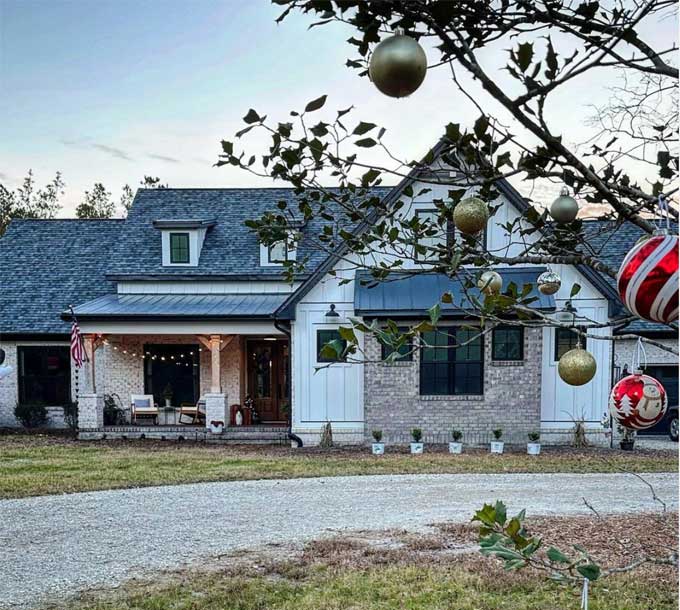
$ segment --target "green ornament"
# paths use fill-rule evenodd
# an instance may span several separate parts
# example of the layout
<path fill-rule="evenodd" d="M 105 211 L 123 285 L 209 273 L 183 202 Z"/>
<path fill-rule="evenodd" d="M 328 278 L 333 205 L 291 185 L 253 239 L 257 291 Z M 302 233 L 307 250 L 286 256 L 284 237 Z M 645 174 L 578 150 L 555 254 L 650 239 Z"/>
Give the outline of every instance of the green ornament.
<path fill-rule="evenodd" d="M 578 347 L 565 353 L 560 359 L 558 363 L 558 372 L 561 379 L 571 386 L 580 386 L 585 384 L 592 380 L 596 373 L 597 369 L 597 364 L 595 359 L 591 353 L 584 349 Z"/>
<path fill-rule="evenodd" d="M 382 93 L 391 97 L 399 98 L 408 96 L 417 90 L 424 80 L 427 69 L 427 58 L 425 52 L 416 40 L 400 33 L 384 40 L 377 45 L 372 54 L 369 65 L 369 75 L 371 80 Z"/>
<path fill-rule="evenodd" d="M 469 235 L 473 235 L 478 233 L 486 227 L 489 217 L 489 209 L 487 204 L 481 199 L 477 197 L 470 197 L 461 201 L 455 206 L 453 214 L 453 220 L 456 227 L 461 232 Z"/>
<path fill-rule="evenodd" d="M 569 195 L 569 191 L 567 187 L 564 186 L 559 197 L 555 199 L 550 208 L 550 214 L 559 224 L 568 224 L 576 219 L 579 209 L 578 204 L 574 198 Z"/>
<path fill-rule="evenodd" d="M 501 292 L 503 282 L 502 277 L 497 271 L 485 271 L 481 275 L 477 284 L 478 288 L 486 295 L 493 295 Z"/>

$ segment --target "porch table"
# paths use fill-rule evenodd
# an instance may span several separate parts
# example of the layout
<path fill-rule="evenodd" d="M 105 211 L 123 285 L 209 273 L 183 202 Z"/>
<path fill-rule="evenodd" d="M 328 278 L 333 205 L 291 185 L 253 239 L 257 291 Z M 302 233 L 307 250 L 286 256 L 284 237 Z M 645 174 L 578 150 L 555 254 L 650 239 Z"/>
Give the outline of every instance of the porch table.
<path fill-rule="evenodd" d="M 158 421 L 158 425 L 177 425 L 178 421 L 179 407 L 173 406 L 168 407 L 166 406 L 159 406 Z"/>

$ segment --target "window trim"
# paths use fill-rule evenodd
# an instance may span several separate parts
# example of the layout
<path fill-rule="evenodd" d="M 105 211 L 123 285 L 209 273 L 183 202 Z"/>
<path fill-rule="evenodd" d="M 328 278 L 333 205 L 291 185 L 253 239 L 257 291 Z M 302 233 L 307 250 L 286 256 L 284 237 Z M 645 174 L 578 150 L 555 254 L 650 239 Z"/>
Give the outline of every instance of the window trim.
<path fill-rule="evenodd" d="M 71 382 L 71 366 L 70 345 L 19 345 L 17 348 L 17 398 L 19 403 L 26 404 L 33 402 L 39 402 L 48 406 L 61 406 L 72 401 Z M 38 350 L 45 359 L 46 363 L 47 352 L 51 350 L 56 350 L 63 351 L 62 357 L 68 364 L 66 370 L 58 377 L 63 377 L 65 382 L 65 399 L 63 403 L 58 401 L 52 403 L 44 399 L 37 401 L 27 401 L 26 396 L 23 352 L 27 350 Z M 39 377 L 47 377 L 46 373 L 42 373 Z M 34 378 L 37 376 L 33 375 L 28 377 Z"/>
<path fill-rule="evenodd" d="M 498 362 L 518 362 L 524 360 L 524 353 L 525 331 L 524 327 L 520 325 L 497 325 L 492 331 L 491 360 Z M 512 330 L 519 331 L 520 335 L 519 340 L 519 357 L 515 358 L 501 357 L 503 358 L 496 357 L 496 332 L 501 330 L 504 331 Z"/>
<path fill-rule="evenodd" d="M 188 232 L 173 231 L 168 233 L 169 261 L 171 265 L 189 265 L 191 262 L 191 240 L 190 233 Z M 173 246 L 173 238 L 177 237 L 182 237 L 186 239 L 186 260 L 175 260 L 175 249 Z"/>
<path fill-rule="evenodd" d="M 559 346 L 560 345 L 559 338 L 560 331 L 568 332 L 570 336 L 575 339 L 574 345 L 567 350 L 575 349 L 578 344 L 578 341 L 580 337 L 577 333 L 572 332 L 570 328 L 562 327 L 555 327 L 553 335 L 553 362 L 559 362 L 560 358 L 558 354 Z M 583 348 L 587 350 L 587 337 L 583 339 Z M 576 326 L 576 328 L 585 333 L 586 328 L 582 326 Z"/>
<path fill-rule="evenodd" d="M 455 337 L 447 336 L 447 344 L 446 348 L 447 360 L 438 362 L 441 364 L 445 364 L 447 372 L 447 393 L 441 393 L 423 392 L 423 371 L 425 366 L 438 363 L 424 361 L 423 350 L 428 348 L 421 340 L 420 354 L 419 377 L 419 396 L 449 396 L 453 397 L 468 396 L 483 396 L 485 391 L 485 363 L 484 359 L 485 341 L 483 334 L 478 336 L 480 352 L 479 360 L 456 360 L 456 356 L 458 348 L 451 347 L 451 341 L 457 339 L 458 331 L 467 331 L 470 329 L 455 326 L 451 327 L 446 327 L 447 332 L 454 328 L 456 332 Z M 469 364 L 474 364 L 479 365 L 480 373 L 479 377 L 481 384 L 478 392 L 456 392 L 456 370 L 458 366 L 463 366 Z M 436 330 L 433 332 L 440 332 Z"/>
<path fill-rule="evenodd" d="M 320 341 L 320 334 L 324 332 L 334 332 L 339 340 L 343 342 L 345 347 L 347 346 L 347 341 L 340 336 L 338 327 L 328 327 L 326 328 L 317 328 L 316 331 L 315 342 L 316 340 L 315 349 L 316 355 L 315 353 L 316 362 L 320 364 L 338 363 L 342 364 L 347 362 L 347 356 L 339 359 L 333 359 L 323 358 L 321 355 L 321 350 L 325 344 L 329 343 L 328 339 L 322 343 Z"/>

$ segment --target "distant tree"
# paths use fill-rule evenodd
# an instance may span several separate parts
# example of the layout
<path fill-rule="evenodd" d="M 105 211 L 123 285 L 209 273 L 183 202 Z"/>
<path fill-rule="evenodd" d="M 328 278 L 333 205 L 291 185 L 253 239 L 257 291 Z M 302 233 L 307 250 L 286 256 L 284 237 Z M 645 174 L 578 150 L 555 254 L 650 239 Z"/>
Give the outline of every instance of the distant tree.
<path fill-rule="evenodd" d="M 162 184 L 159 177 L 154 177 L 145 175 L 140 182 L 141 188 L 152 188 L 163 189 L 168 188 L 168 184 Z"/>
<path fill-rule="evenodd" d="M 76 216 L 79 218 L 111 218 L 115 211 L 115 204 L 111 199 L 111 193 L 107 191 L 102 183 L 95 183 L 92 191 L 85 191 L 84 200 L 80 203 L 76 209 Z"/>
<path fill-rule="evenodd" d="M 11 219 L 18 218 L 54 218 L 61 208 L 60 199 L 64 192 L 64 183 L 60 172 L 56 173 L 54 179 L 41 189 L 36 189 L 35 179 L 32 170 L 29 169 L 28 173 L 20 187 L 13 191 L 0 184 L 0 236 L 4 233 Z"/>

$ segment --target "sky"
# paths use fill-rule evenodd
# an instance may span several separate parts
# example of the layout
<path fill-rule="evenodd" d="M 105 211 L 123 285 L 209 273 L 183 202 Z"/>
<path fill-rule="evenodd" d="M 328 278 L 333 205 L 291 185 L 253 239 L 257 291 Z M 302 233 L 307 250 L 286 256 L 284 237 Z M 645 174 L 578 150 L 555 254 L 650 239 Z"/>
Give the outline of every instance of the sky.
<path fill-rule="evenodd" d="M 371 83 L 343 65 L 353 50 L 344 42 L 352 33 L 340 24 L 309 29 L 310 17 L 295 14 L 278 25 L 274 22 L 282 9 L 263 0 L 0 0 L 0 183 L 14 189 L 31 168 L 39 185 L 46 183 L 60 170 L 66 183 L 63 215 L 72 215 L 85 190 L 101 181 L 117 200 L 124 183 L 136 187 L 144 175 L 157 176 L 172 187 L 276 186 L 234 168 L 215 168 L 221 138 L 232 139 L 249 107 L 276 120 L 287 120 L 288 112 L 323 94 L 328 94 L 327 116 L 332 117 L 337 109 L 355 106 L 355 119 L 376 122 L 387 128 L 385 141 L 401 158 L 418 159 L 435 143 L 449 121 L 471 126 L 478 113 L 470 101 L 455 90 L 446 67 L 430 70 L 422 87 L 409 98 L 397 100 L 381 95 Z M 600 74 L 580 80 L 553 101 L 549 112 L 563 123 L 565 141 L 583 141 L 591 131 L 584 123 L 590 106 L 606 102 L 616 74 Z M 673 19 L 649 25 L 648 36 L 674 38 Z M 248 144 L 248 152 L 263 152 L 266 141 L 255 137 Z M 472 81 L 462 80 L 481 101 L 485 96 Z M 377 152 L 368 151 L 363 158 L 373 162 L 385 161 Z M 549 189 L 533 195 L 549 199 L 555 194 Z M 501 49 L 489 49 L 488 60 L 493 61 Z M 526 195 L 530 185 L 518 185 Z M 426 49 L 430 58 L 437 58 L 432 49 Z"/>

